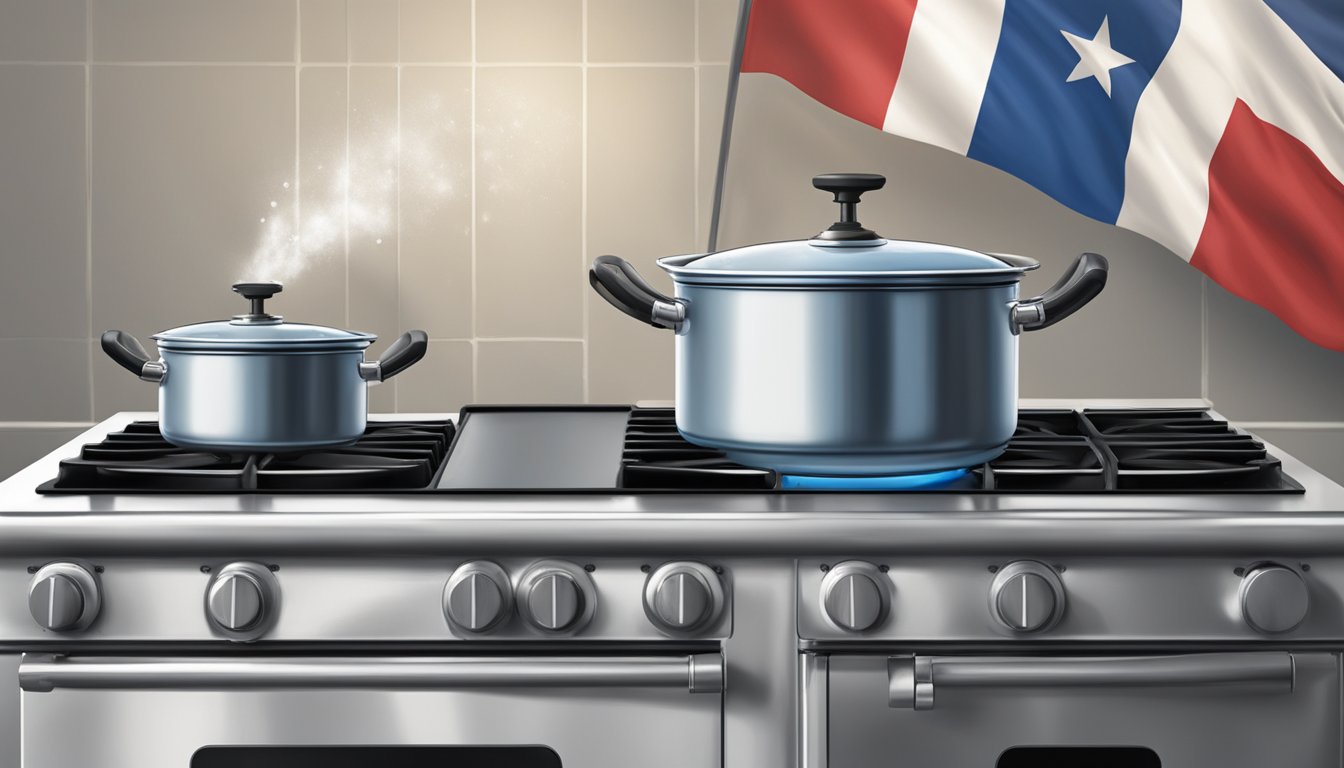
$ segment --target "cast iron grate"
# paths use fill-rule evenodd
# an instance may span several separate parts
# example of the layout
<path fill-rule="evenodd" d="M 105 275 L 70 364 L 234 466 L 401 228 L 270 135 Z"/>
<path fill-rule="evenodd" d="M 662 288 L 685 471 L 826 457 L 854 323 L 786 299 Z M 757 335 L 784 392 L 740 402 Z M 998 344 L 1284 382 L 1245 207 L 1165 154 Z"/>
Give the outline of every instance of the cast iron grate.
<path fill-rule="evenodd" d="M 1146 410 L 1116 409 L 1075 411 L 1064 409 L 1028 409 L 1020 411 L 1017 429 L 1006 451 L 988 464 L 970 469 L 966 476 L 940 488 L 923 488 L 923 492 L 993 491 L 1090 493 L 1123 491 L 1300 493 L 1303 489 L 1284 474 L 1279 460 L 1268 454 L 1262 442 L 1199 409 Z M 635 408 L 630 416 L 622 462 L 621 486 L 630 489 L 659 490 L 772 490 L 780 481 L 774 471 L 737 465 L 718 451 L 689 444 L 677 432 L 672 408 Z"/>
<path fill-rule="evenodd" d="M 39 493 L 83 493 L 163 491 L 192 492 L 358 491 L 423 489 L 429 485 L 446 456 L 454 431 L 453 423 L 445 421 L 370 422 L 363 437 L 348 445 L 295 454 L 220 454 L 180 448 L 165 442 L 155 422 L 132 422 L 121 431 L 109 434 L 102 442 L 84 446 L 79 457 L 61 460 L 57 477 L 37 489 Z"/>

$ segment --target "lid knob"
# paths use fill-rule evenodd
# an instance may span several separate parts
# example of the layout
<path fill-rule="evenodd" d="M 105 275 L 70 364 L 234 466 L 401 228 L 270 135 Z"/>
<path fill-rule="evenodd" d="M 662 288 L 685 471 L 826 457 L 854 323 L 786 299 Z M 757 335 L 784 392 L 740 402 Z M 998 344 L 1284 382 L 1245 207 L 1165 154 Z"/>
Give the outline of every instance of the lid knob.
<path fill-rule="evenodd" d="M 233 322 L 237 324 L 272 323 L 279 322 L 282 318 L 277 315 L 272 315 L 265 312 L 264 301 L 270 298 L 283 290 L 282 284 L 273 282 L 240 282 L 233 285 L 232 290 L 251 302 L 251 311 L 247 314 L 233 316 Z"/>
<path fill-rule="evenodd" d="M 880 240 L 880 235 L 863 227 L 856 219 L 856 206 L 864 192 L 881 189 L 887 181 L 883 175 L 860 173 L 829 173 L 813 176 L 813 186 L 821 190 L 833 193 L 835 202 L 839 203 L 841 208 L 840 219 L 824 231 L 816 235 L 815 239 L 839 241 Z"/>

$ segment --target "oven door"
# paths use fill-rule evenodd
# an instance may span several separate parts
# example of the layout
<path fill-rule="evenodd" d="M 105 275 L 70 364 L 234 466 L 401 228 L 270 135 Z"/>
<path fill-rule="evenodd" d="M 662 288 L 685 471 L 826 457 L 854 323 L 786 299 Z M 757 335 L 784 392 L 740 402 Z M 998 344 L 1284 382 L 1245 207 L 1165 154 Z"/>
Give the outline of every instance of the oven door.
<path fill-rule="evenodd" d="M 1255 652 L 1113 657 L 821 656 L 803 663 L 808 685 L 804 695 L 812 743 L 808 768 L 848 768 L 956 766 L 960 768 L 1170 768 L 1338 768 L 1341 764 L 1340 659 L 1331 653 Z"/>
<path fill-rule="evenodd" d="M 18 672 L 22 695 L 22 765 L 26 768 L 262 768 L 427 767 L 584 768 L 721 766 L 722 657 L 715 653 L 676 656 L 604 657 L 82 657 L 24 656 Z"/>

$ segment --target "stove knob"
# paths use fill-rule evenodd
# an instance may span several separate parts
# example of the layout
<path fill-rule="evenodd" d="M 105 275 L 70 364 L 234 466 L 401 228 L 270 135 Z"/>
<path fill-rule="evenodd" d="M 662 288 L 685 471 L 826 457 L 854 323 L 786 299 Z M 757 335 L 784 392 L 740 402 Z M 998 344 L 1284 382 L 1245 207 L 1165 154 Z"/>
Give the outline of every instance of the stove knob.
<path fill-rule="evenodd" d="M 442 599 L 444 615 L 452 628 L 469 633 L 483 633 L 495 628 L 512 613 L 513 603 L 510 580 L 507 573 L 497 564 L 487 561 L 474 561 L 458 566 L 445 586 Z"/>
<path fill-rule="evenodd" d="M 712 568 L 696 562 L 672 562 L 663 565 L 653 571 L 646 580 L 643 599 L 646 616 L 662 631 L 677 634 L 690 633 L 715 623 L 722 614 L 724 607 L 724 593 L 719 576 Z"/>
<path fill-rule="evenodd" d="M 823 579 L 821 586 L 822 606 L 826 617 L 839 628 L 851 632 L 863 632 L 876 626 L 884 620 L 890 608 L 890 580 L 877 566 L 861 561 L 845 561 L 831 568 Z"/>
<path fill-rule="evenodd" d="M 1016 561 L 999 570 L 991 586 L 990 595 L 991 613 L 1002 625 L 1016 632 L 1028 633 L 1042 631 L 1053 627 L 1062 617 L 1066 602 L 1063 585 L 1055 571 L 1045 564 L 1032 561 Z"/>
<path fill-rule="evenodd" d="M 576 632 L 581 629 L 591 620 L 595 607 L 595 597 L 591 579 L 584 570 L 570 563 L 559 561 L 542 561 L 533 565 L 521 578 L 518 599 L 524 618 L 535 628 L 551 633 Z"/>
<path fill-rule="evenodd" d="M 34 575 L 29 586 L 29 607 L 34 619 L 47 630 L 58 632 L 78 631 L 86 628 L 98 615 L 101 605 L 100 587 L 95 577 L 88 569 L 74 563 L 60 562 L 43 566 Z"/>
<path fill-rule="evenodd" d="M 1268 564 L 1253 569 L 1242 578 L 1239 594 L 1240 604 L 1243 618 L 1252 629 L 1262 633 L 1281 633 L 1294 629 L 1306 618 L 1309 606 L 1309 597 L 1306 583 L 1298 572 L 1282 565 Z"/>
<path fill-rule="evenodd" d="M 215 628 L 237 639 L 253 639 L 269 628 L 276 616 L 279 592 L 274 574 L 264 565 L 258 563 L 240 562 L 226 565 L 213 576 L 207 588 L 205 606 L 208 619 Z"/>

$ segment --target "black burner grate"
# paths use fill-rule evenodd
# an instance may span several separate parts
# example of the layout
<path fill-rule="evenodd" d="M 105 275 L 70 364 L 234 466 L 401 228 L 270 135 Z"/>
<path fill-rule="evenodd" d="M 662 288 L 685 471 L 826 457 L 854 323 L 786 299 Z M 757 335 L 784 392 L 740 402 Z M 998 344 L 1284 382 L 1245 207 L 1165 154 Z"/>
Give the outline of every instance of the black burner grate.
<path fill-rule="evenodd" d="M 110 433 L 103 442 L 84 446 L 79 457 L 61 460 L 57 478 L 38 488 L 38 492 L 212 492 L 343 491 L 421 489 L 428 486 L 445 458 L 455 429 L 450 421 L 370 422 L 363 437 L 352 444 L 302 453 L 233 455 L 205 452 L 175 447 L 163 439 L 156 422 L 132 422 L 122 432 Z"/>
<path fill-rule="evenodd" d="M 1028 409 L 1020 412 L 1017 430 L 1004 454 L 942 488 L 920 490 L 939 492 L 1112 492 L 1117 491 L 1301 493 L 1302 488 L 1281 472 L 1280 461 L 1267 453 L 1263 443 L 1200 410 L 1070 410 Z M 773 490 L 780 482 L 774 471 L 740 466 L 728 460 L 721 452 L 687 443 L 676 430 L 674 410 L 667 408 L 635 408 L 630 418 L 623 457 L 621 487 L 632 489 L 714 489 Z"/>

